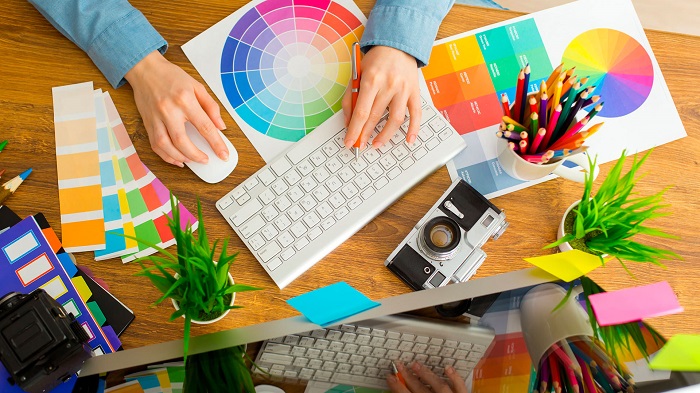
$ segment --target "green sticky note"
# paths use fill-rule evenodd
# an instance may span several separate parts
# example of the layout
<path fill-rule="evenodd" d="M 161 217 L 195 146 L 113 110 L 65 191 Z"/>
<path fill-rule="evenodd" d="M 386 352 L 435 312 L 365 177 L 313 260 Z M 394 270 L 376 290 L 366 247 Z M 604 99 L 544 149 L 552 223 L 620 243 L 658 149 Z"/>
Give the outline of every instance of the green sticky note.
<path fill-rule="evenodd" d="M 103 313 L 99 306 L 96 302 L 92 301 L 91 302 L 87 302 L 86 304 L 90 312 L 99 326 L 103 326 L 106 321 L 106 318 Z"/>
<path fill-rule="evenodd" d="M 649 364 L 650 369 L 692 372 L 700 372 L 700 335 L 681 335 L 674 336 L 663 346 Z"/>
<path fill-rule="evenodd" d="M 570 282 L 592 271 L 598 267 L 603 266 L 600 257 L 578 250 L 572 250 L 564 252 L 558 253 L 539 257 L 525 258 L 526 261 L 544 270 L 562 280 L 566 282 Z"/>

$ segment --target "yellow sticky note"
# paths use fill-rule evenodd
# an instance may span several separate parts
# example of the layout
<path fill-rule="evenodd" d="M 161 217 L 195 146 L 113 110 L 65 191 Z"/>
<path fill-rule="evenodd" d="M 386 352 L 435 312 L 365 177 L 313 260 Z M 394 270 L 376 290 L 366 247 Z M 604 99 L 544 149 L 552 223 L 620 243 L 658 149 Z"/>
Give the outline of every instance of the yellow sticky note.
<path fill-rule="evenodd" d="M 91 291 L 87 285 L 83 277 L 76 276 L 71 279 L 75 288 L 85 303 L 89 300 L 92 295 Z"/>
<path fill-rule="evenodd" d="M 649 365 L 650 369 L 695 372 L 700 371 L 700 335 L 676 335 L 671 338 L 661 349 L 652 360 Z"/>
<path fill-rule="evenodd" d="M 601 259 L 597 256 L 578 250 L 572 250 L 564 252 L 558 253 L 539 257 L 525 258 L 526 261 L 542 269 L 566 282 L 570 282 L 590 272 L 598 267 L 602 266 Z"/>

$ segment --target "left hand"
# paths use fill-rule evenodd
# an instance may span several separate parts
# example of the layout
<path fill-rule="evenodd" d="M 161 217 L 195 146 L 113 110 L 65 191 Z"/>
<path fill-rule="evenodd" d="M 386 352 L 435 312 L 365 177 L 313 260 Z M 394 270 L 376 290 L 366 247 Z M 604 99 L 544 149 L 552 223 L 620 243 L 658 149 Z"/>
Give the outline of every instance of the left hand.
<path fill-rule="evenodd" d="M 417 362 L 413 362 L 408 369 L 401 363 L 396 364 L 398 370 L 405 380 L 405 386 L 392 374 L 388 374 L 386 378 L 389 386 L 393 393 L 468 393 L 464 379 L 450 366 L 445 368 L 445 373 L 449 379 L 449 384 L 439 377 L 429 369 Z"/>

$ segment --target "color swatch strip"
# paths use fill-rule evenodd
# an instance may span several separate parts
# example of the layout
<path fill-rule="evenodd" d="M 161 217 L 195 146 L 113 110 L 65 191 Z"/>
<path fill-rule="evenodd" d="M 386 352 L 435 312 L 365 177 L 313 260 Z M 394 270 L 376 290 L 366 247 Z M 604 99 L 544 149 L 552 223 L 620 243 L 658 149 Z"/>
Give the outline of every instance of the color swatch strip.
<path fill-rule="evenodd" d="M 96 126 L 96 114 L 93 94 L 92 81 L 79 84 L 52 88 L 53 101 L 57 166 L 63 245 L 68 252 L 97 250 L 105 248 L 104 220 L 99 159 Z"/>

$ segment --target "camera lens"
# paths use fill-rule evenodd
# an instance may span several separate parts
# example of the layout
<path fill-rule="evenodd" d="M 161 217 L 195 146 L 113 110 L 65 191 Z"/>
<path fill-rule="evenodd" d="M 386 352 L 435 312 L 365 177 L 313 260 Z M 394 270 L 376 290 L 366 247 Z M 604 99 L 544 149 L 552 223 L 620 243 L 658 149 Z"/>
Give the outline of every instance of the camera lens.
<path fill-rule="evenodd" d="M 418 244 L 419 248 L 429 257 L 436 260 L 448 260 L 452 258 L 459 248 L 461 233 L 459 226 L 452 218 L 442 216 L 434 218 L 427 222 L 423 227 L 420 234 Z"/>

